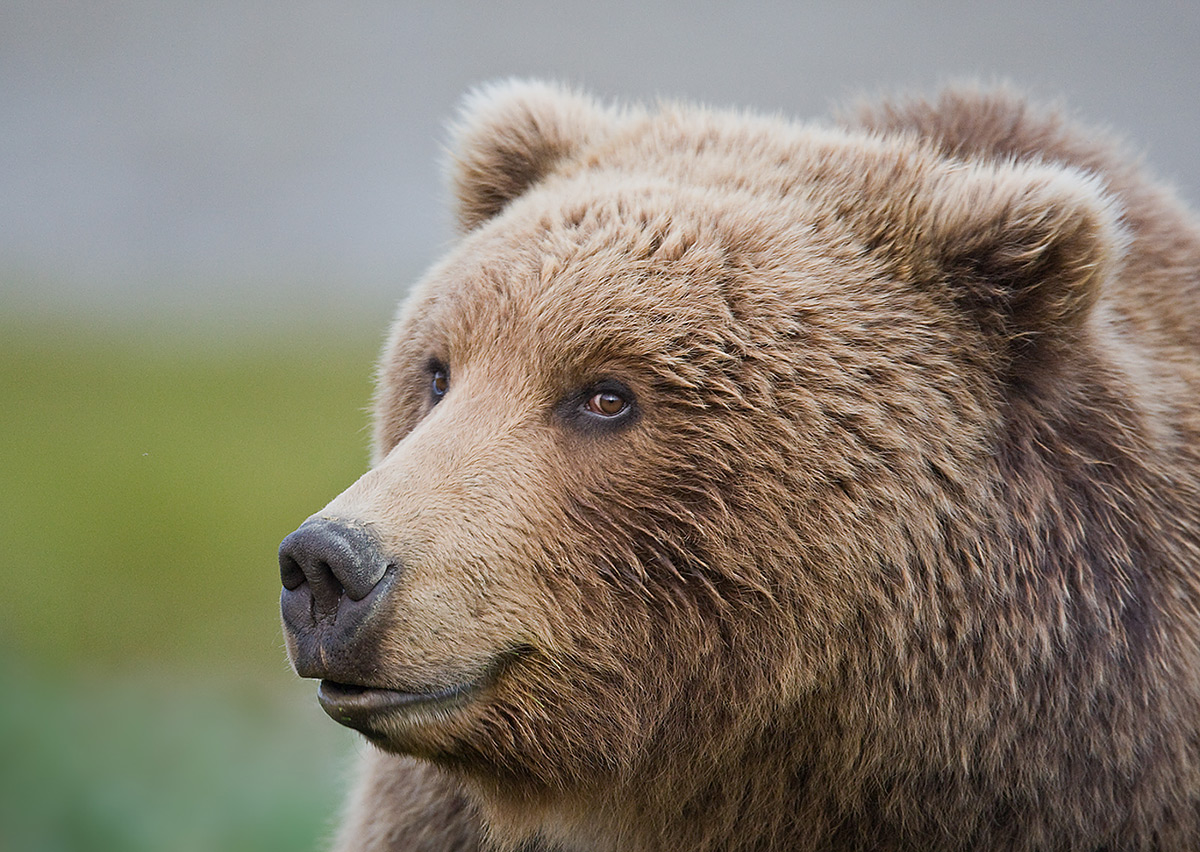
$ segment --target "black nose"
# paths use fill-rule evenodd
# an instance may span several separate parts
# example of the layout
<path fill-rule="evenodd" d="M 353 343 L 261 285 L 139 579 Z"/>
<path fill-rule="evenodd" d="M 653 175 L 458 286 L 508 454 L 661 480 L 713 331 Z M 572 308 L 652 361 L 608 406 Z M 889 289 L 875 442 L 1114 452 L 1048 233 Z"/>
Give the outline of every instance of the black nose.
<path fill-rule="evenodd" d="M 385 574 L 389 563 L 382 555 L 376 538 L 365 529 L 340 520 L 320 518 L 307 521 L 282 541 L 279 552 L 281 579 L 286 592 L 299 592 L 307 583 L 314 619 L 334 615 L 343 594 L 353 601 L 361 601 L 372 591 Z"/>
<path fill-rule="evenodd" d="M 278 552 L 282 585 L 281 612 L 293 664 L 300 676 L 327 678 L 349 683 L 362 682 L 368 673 L 382 631 L 386 630 L 387 618 L 380 617 L 390 606 L 388 590 L 399 572 L 399 565 L 387 557 L 375 535 L 361 525 L 347 520 L 313 517 L 284 539 Z"/>

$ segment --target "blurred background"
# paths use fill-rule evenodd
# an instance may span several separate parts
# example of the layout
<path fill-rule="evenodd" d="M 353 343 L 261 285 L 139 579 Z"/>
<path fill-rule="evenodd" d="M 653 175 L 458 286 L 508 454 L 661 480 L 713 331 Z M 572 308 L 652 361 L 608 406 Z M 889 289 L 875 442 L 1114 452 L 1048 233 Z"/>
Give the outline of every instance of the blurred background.
<path fill-rule="evenodd" d="M 445 125 L 463 92 L 482 81 L 512 75 L 560 78 L 610 98 L 683 98 L 815 118 L 857 94 L 935 87 L 961 77 L 1010 81 L 1129 138 L 1194 207 L 1199 195 L 1200 3 L 1145 0 L 1029 2 L 631 2 L 266 2 L 262 0 L 0 0 L 0 805 L 0 850 L 313 850 L 324 845 L 358 743 L 318 710 L 313 684 L 298 681 L 287 669 L 277 617 L 277 541 L 359 475 L 367 466 L 372 364 L 396 301 L 452 238 L 440 168 Z"/>

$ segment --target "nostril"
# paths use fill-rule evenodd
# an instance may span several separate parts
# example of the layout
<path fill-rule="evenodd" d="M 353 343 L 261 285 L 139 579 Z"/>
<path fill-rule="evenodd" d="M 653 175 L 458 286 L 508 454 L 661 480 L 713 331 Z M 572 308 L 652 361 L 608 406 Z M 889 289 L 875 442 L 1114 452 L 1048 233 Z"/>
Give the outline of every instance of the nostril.
<path fill-rule="evenodd" d="M 279 559 L 282 586 L 289 591 L 293 591 L 300 587 L 305 581 L 305 574 L 295 559 L 289 554 L 283 552 L 282 547 Z"/>

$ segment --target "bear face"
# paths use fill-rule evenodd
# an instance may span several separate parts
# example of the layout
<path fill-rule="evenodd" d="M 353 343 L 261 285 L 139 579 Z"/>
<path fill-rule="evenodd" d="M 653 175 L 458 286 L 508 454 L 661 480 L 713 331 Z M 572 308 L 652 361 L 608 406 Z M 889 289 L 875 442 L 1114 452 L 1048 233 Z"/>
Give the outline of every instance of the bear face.
<path fill-rule="evenodd" d="M 1124 817 L 1099 810 L 1163 793 L 1162 784 L 1121 782 L 1167 740 L 1130 724 L 1129 694 L 1168 717 L 1171 703 L 1138 666 L 1164 639 L 1135 563 L 1171 559 L 1133 527 L 1148 472 L 1147 432 L 1097 330 L 1130 248 L 1119 205 L 1099 179 L 1064 164 L 952 156 L 916 134 L 824 130 L 699 110 L 615 111 L 554 87 L 514 85 L 477 96 L 459 128 L 455 176 L 461 239 L 406 300 L 381 361 L 372 469 L 283 543 L 285 636 L 298 672 L 321 679 L 322 706 L 387 752 L 425 759 L 460 778 L 499 844 L 541 836 L 575 848 L 903 848 L 920 836 L 927 849 L 956 822 L 973 844 L 1024 825 L 1025 836 L 1122 837 Z M 1082 696 L 1098 719 L 1078 718 L 1066 698 Z M 1100 407 L 1098 422 L 1069 417 Z"/>

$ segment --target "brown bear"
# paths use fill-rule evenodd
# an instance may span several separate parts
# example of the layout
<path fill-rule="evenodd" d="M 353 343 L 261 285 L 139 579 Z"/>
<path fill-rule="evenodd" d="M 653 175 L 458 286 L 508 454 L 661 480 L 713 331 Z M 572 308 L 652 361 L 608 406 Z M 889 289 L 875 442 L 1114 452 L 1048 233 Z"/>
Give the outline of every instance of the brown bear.
<path fill-rule="evenodd" d="M 471 97 L 456 132 L 452 168 L 461 238 L 406 300 L 381 360 L 372 469 L 282 543 L 282 609 L 289 654 L 298 674 L 319 679 L 322 708 L 374 743 L 337 844 L 341 850 L 558 850 L 562 852 L 721 850 L 1200 850 L 1200 226 L 1169 192 L 1149 181 L 1116 145 L 1006 91 L 951 90 L 935 101 L 899 100 L 820 126 L 681 105 L 620 109 L 551 85 L 506 82 Z"/>

